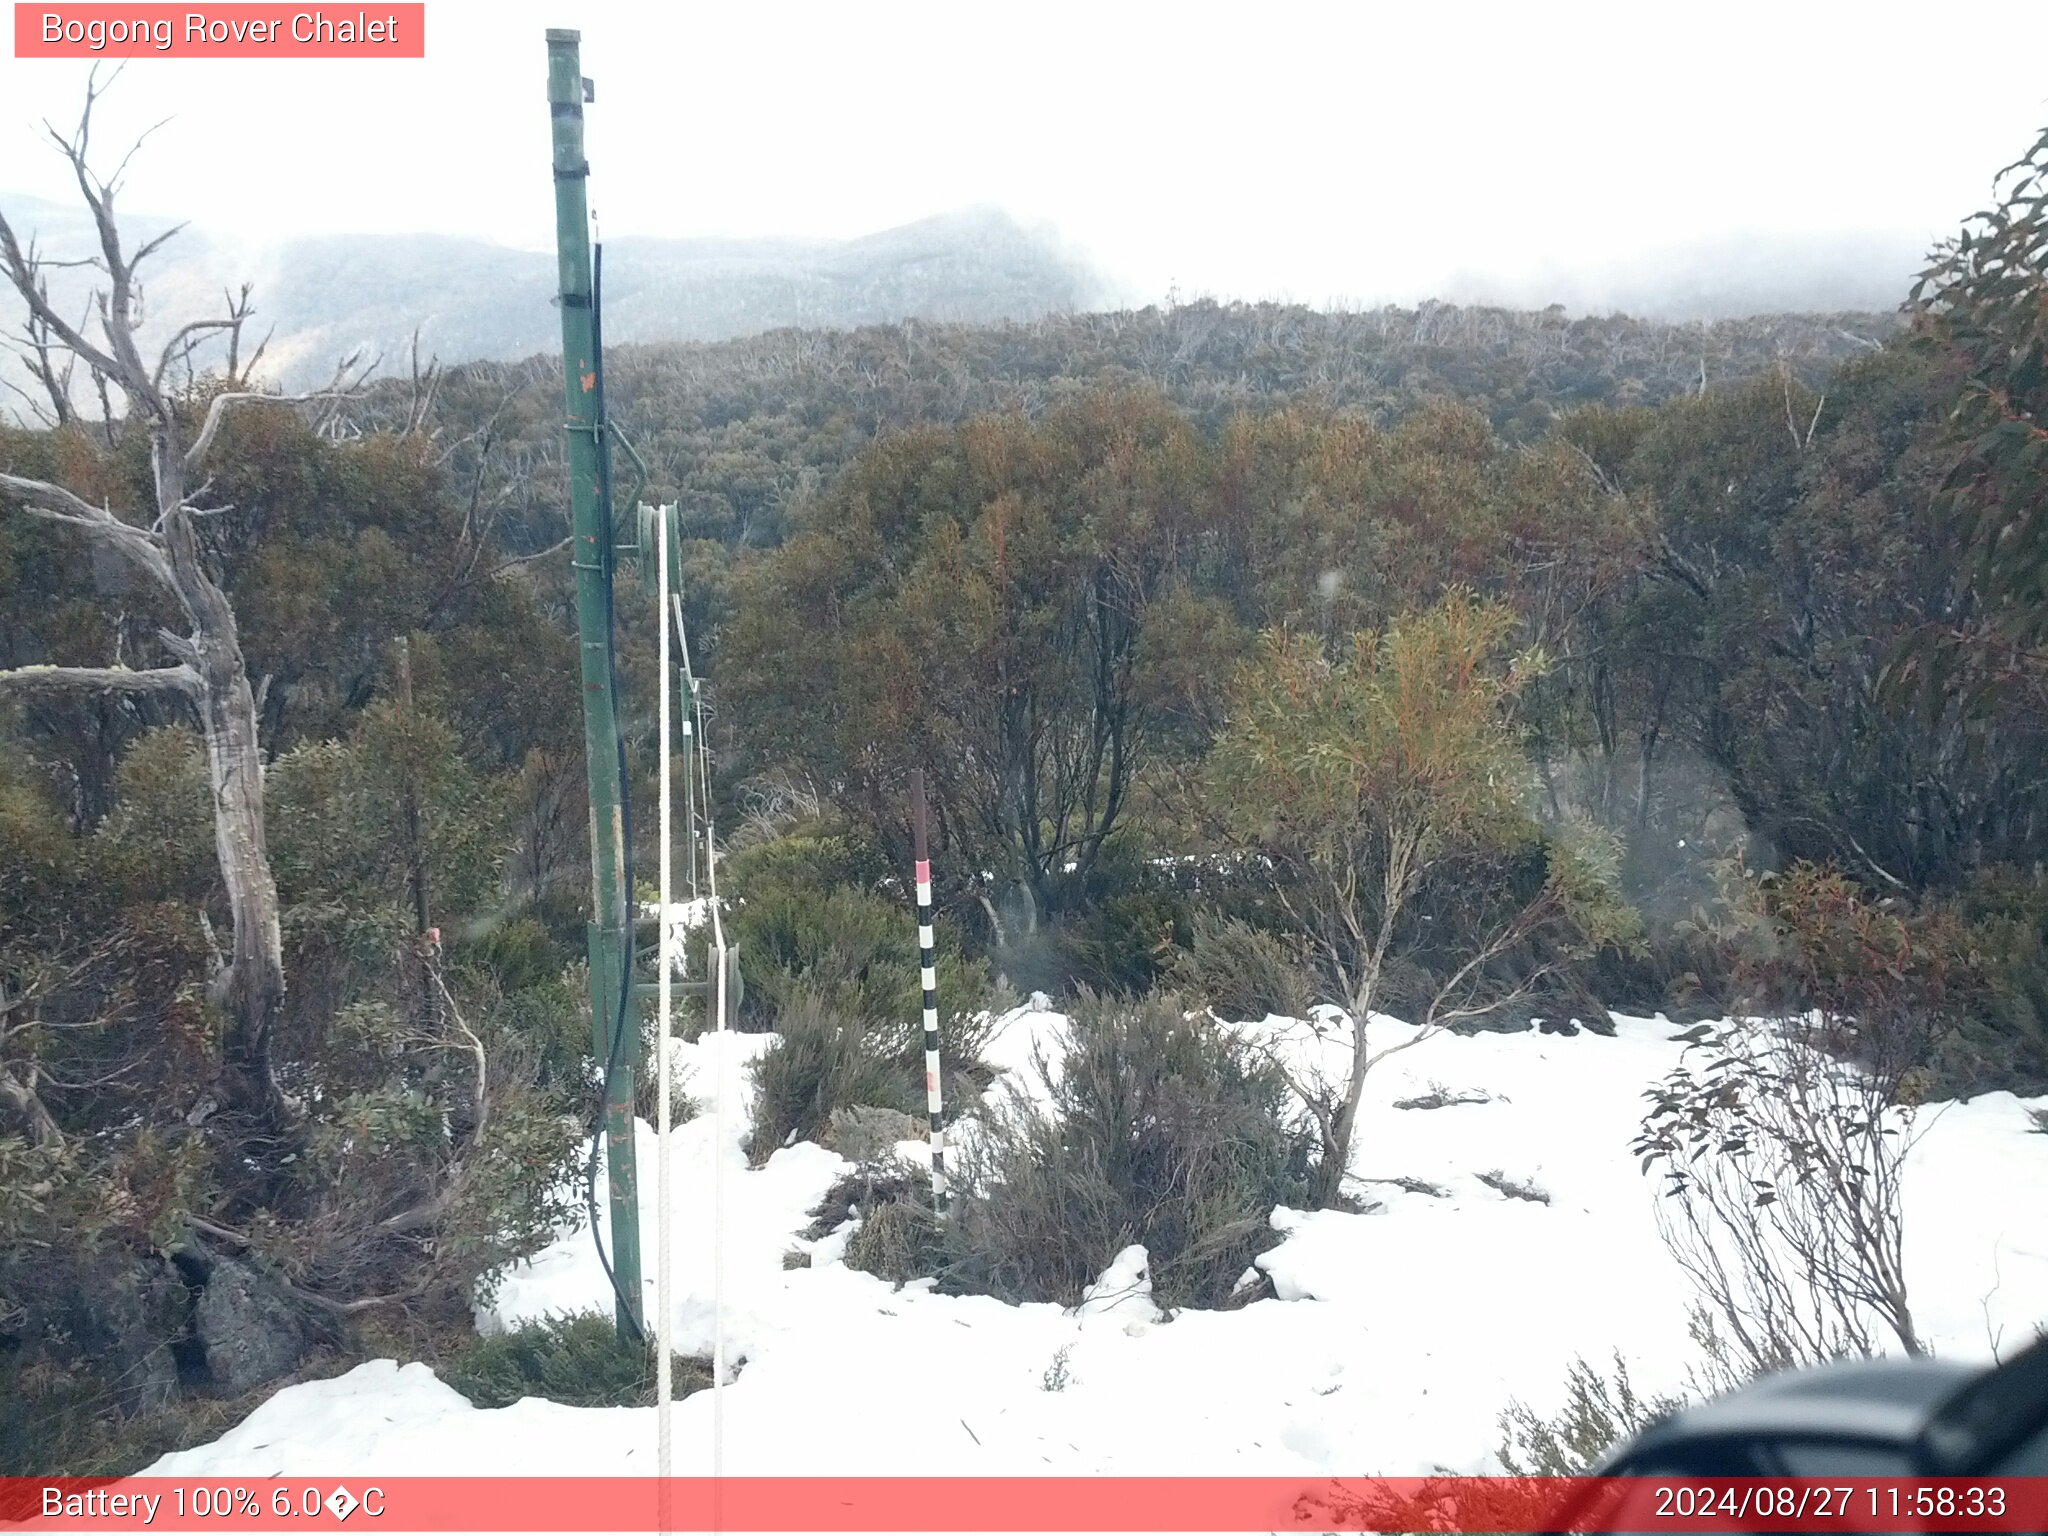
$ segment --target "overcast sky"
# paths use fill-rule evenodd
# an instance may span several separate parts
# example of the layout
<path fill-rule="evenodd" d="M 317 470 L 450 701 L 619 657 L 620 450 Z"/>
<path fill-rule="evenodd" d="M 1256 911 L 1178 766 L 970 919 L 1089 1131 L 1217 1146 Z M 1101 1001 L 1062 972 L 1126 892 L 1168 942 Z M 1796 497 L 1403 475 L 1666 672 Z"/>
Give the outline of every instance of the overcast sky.
<path fill-rule="evenodd" d="M 299 233 L 437 231 L 543 248 L 552 238 L 543 29 L 577 26 L 599 98 L 589 114 L 594 203 L 605 234 L 850 236 L 969 204 L 994 203 L 1050 225 L 1138 297 L 1166 291 L 1323 301 L 1422 297 L 1474 272 L 1526 279 L 1638 262 L 1698 241 L 1933 239 L 1985 201 L 1992 171 L 2020 155 L 2048 117 L 2048 5 L 1979 5 L 1967 47 L 1936 5 L 1668 3 L 1593 4 L 1258 3 L 827 3 L 430 0 L 424 62 L 135 60 L 107 104 L 107 141 L 173 114 L 131 171 L 126 205 L 261 239 Z M 66 187 L 34 124 L 75 116 L 85 64 L 0 59 L 0 190 L 63 198 Z"/>

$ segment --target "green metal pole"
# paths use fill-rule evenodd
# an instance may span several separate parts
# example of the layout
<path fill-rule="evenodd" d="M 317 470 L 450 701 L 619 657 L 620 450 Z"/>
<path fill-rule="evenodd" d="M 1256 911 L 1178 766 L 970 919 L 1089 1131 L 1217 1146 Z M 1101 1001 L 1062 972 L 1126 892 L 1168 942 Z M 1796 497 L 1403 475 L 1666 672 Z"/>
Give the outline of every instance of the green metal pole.
<path fill-rule="evenodd" d="M 580 33 L 548 30 L 548 97 L 552 121 L 567 431 L 593 859 L 593 908 L 588 932 L 594 1045 L 600 1062 L 612 1063 L 615 1038 L 621 1046 L 606 1085 L 606 1119 L 613 1272 L 620 1337 L 641 1337 L 641 1266 L 634 1128 L 635 1077 L 640 1047 L 631 991 L 621 987 L 632 953 L 631 893 L 622 886 L 626 857 L 610 620 L 614 561 L 611 509 L 604 501 L 606 443 L 599 414 L 582 109 L 588 87 L 580 73 Z"/>

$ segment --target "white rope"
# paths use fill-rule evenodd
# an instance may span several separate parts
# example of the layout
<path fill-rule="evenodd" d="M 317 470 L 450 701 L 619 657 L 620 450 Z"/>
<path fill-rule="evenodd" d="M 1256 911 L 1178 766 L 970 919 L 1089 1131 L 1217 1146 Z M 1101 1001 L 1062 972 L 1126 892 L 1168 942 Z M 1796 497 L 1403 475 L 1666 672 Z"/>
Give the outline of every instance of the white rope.
<path fill-rule="evenodd" d="M 727 1153 L 725 1099 L 730 1080 L 728 1017 L 728 949 L 723 929 L 716 870 L 716 854 L 709 800 L 710 782 L 699 733 L 699 769 L 702 780 L 705 834 L 705 869 L 715 957 L 715 1014 L 721 1078 L 716 1102 L 714 1130 L 717 1153 L 714 1163 L 713 1258 L 713 1478 L 722 1477 L 723 1427 L 722 1389 L 727 1378 L 723 1326 L 724 1247 L 723 1243 L 725 1180 Z"/>
<path fill-rule="evenodd" d="M 658 1472 L 661 1478 L 661 1528 L 668 1529 L 668 1479 L 671 1474 L 671 1272 L 669 1175 L 671 986 L 674 967 L 671 909 L 671 705 L 672 689 L 671 633 L 681 653 L 682 674 L 692 699 L 682 727 L 690 749 L 687 768 L 699 807 L 704 839 L 704 898 L 710 914 L 712 973 L 709 997 L 717 1040 L 714 1106 L 712 1476 L 723 1476 L 723 1389 L 727 1377 L 723 1323 L 724 1253 L 723 1237 L 726 1170 L 726 1090 L 730 1081 L 729 952 L 723 928 L 716 872 L 715 830 L 710 811 L 710 779 L 702 705 L 696 691 L 680 594 L 671 593 L 668 557 L 668 507 L 657 514 L 658 612 L 662 615 L 659 660 L 661 692 L 659 719 L 661 823 L 659 981 L 659 1121 L 657 1323 Z M 692 901 L 699 899 L 694 842 L 697 829 L 693 825 L 684 832 L 690 843 L 690 881 Z"/>
<path fill-rule="evenodd" d="M 669 631 L 667 513 L 665 506 L 658 511 L 655 543 L 661 616 L 659 652 L 659 770 L 660 824 L 658 920 L 657 1130 L 657 1311 L 655 1337 L 657 1352 L 657 1461 L 662 1531 L 668 1529 L 669 1480 L 672 1474 L 671 1247 L 671 1033 L 673 966 L 672 900 L 671 655 Z"/>
<path fill-rule="evenodd" d="M 715 828 L 711 814 L 711 784 L 702 703 L 696 692 L 680 595 L 671 599 L 663 595 L 683 653 L 684 674 L 691 687 L 693 721 L 691 765 L 703 829 L 704 855 L 704 897 L 712 925 L 710 1013 L 717 1038 L 717 1080 L 714 1102 L 713 1274 L 712 1477 L 722 1477 L 724 1428 L 723 1391 L 727 1376 L 723 1323 L 724 1256 L 723 1242 L 727 1147 L 726 1090 L 731 1078 L 728 981 L 731 961 L 723 924 L 716 870 Z M 697 896 L 693 848 L 693 896 Z"/>

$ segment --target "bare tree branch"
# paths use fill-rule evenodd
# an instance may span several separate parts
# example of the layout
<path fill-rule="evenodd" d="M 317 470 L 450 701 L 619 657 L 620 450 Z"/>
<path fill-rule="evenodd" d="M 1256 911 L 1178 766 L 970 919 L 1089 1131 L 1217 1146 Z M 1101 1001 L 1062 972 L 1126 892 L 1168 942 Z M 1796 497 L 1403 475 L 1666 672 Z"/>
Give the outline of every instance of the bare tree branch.
<path fill-rule="evenodd" d="M 199 432 L 184 455 L 184 467 L 189 471 L 199 467 L 218 433 L 229 408 L 235 405 L 253 402 L 286 405 L 345 399 L 358 394 L 367 372 L 350 382 L 346 375 L 356 366 L 357 356 L 353 353 L 337 369 L 334 383 L 325 389 L 297 395 L 276 395 L 254 390 L 229 390 L 215 395 L 210 402 Z"/>
<path fill-rule="evenodd" d="M 75 493 L 52 482 L 0 472 L 0 487 L 22 496 L 54 504 L 50 506 L 29 508 L 37 514 L 89 527 L 110 524 L 128 533 L 147 538 L 145 531 L 116 517 L 110 509 L 90 503 Z"/>
<path fill-rule="evenodd" d="M 26 349 L 24 360 L 32 375 L 36 378 L 50 404 L 46 411 L 25 391 L 9 382 L 9 387 L 25 401 L 33 418 L 51 427 L 67 424 L 75 415 L 70 392 L 76 356 L 54 341 L 50 328 L 32 309 L 17 340 Z M 38 296 L 47 302 L 48 294 L 42 271 L 48 266 L 66 266 L 74 264 L 51 262 L 41 257 L 32 239 L 25 261 L 34 280 Z M 63 349 L 65 359 L 60 366 L 52 354 Z"/>
<path fill-rule="evenodd" d="M 149 256 L 156 252 L 187 227 L 187 223 L 181 222 L 146 241 L 127 259 L 131 273 Z M 141 137 L 129 151 L 130 157 L 140 147 Z M 146 131 L 142 139 L 164 124 L 160 123 Z"/>
<path fill-rule="evenodd" d="M 111 353 L 106 370 L 129 397 L 132 407 L 158 419 L 168 414 L 162 396 L 153 388 L 136 345 L 137 305 L 133 279 L 133 261 L 123 251 L 112 207 L 120 169 L 111 183 L 94 176 L 89 165 L 91 116 L 102 89 L 97 82 L 97 70 L 88 82 L 86 101 L 77 128 L 68 139 L 47 123 L 46 128 L 70 164 L 82 196 L 94 221 L 109 278 L 109 291 L 99 296 L 102 325 Z"/>
<path fill-rule="evenodd" d="M 0 671 L 0 693 L 53 693 L 71 691 L 91 691 L 127 693 L 174 692 L 193 698 L 201 686 L 200 674 L 183 664 L 171 667 L 138 670 L 121 667 L 30 666 Z"/>
<path fill-rule="evenodd" d="M 0 472 L 0 488 L 25 498 L 24 511 L 34 517 L 78 527 L 113 547 L 145 571 L 154 581 L 175 594 L 179 589 L 165 547 L 153 531 L 136 527 L 104 507 L 96 506 L 64 488 L 48 482 Z"/>
<path fill-rule="evenodd" d="M 10 1107 L 27 1123 L 29 1143 L 35 1147 L 53 1150 L 62 1146 L 64 1139 L 60 1129 L 44 1103 L 33 1089 L 38 1074 L 34 1064 L 30 1063 L 27 1069 L 27 1081 L 17 1077 L 7 1065 L 0 1063 L 0 1100 Z"/>
<path fill-rule="evenodd" d="M 238 295 L 228 295 L 228 312 L 233 323 L 229 335 L 225 380 L 230 389 L 239 387 L 252 377 L 274 333 L 274 326 L 257 346 L 245 366 L 241 361 L 240 352 L 244 329 L 254 310 L 251 300 L 252 285 L 244 281 Z"/>
<path fill-rule="evenodd" d="M 342 1301 L 304 1288 L 272 1266 L 270 1275 L 289 1295 L 338 1316 L 351 1316 L 380 1307 L 415 1299 L 426 1291 L 426 1282 L 407 1291 Z M 246 1235 L 186 1211 L 181 1218 L 196 1232 L 230 1244 L 246 1253 L 259 1254 L 256 1244 Z"/>
<path fill-rule="evenodd" d="M 500 576 L 516 567 L 544 559 L 556 554 L 571 545 L 574 541 L 571 535 L 541 550 L 522 556 L 510 557 L 495 566 L 489 574 L 493 577 Z"/>
<path fill-rule="evenodd" d="M 86 339 L 81 329 L 74 327 L 52 307 L 37 276 L 38 267 L 23 251 L 5 214 L 0 212 L 0 259 L 12 284 L 37 321 L 96 372 L 112 378 L 119 372 L 119 365 L 111 356 Z"/>
<path fill-rule="evenodd" d="M 161 350 L 158 363 L 152 375 L 152 381 L 160 391 L 166 374 L 173 365 L 189 359 L 200 345 L 212 334 L 224 330 L 232 330 L 241 323 L 236 317 L 228 317 L 190 322 L 174 333 Z"/>
<path fill-rule="evenodd" d="M 410 346 L 411 394 L 404 427 L 398 435 L 408 438 L 420 431 L 428 416 L 442 380 L 442 370 L 437 357 L 431 357 L 423 367 L 420 360 L 420 329 L 416 326 L 412 334 Z"/>

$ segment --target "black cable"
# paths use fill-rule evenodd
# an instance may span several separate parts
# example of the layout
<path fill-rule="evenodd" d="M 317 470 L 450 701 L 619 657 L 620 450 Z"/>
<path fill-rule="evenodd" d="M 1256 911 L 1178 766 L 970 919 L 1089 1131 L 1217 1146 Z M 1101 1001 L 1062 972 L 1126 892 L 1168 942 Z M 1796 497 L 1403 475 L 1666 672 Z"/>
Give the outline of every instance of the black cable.
<path fill-rule="evenodd" d="M 612 527 L 612 492 L 603 377 L 602 313 L 602 242 L 594 246 L 592 297 L 593 362 L 598 482 L 604 543 L 601 555 L 605 572 L 608 678 L 618 774 L 622 845 L 621 874 L 624 887 L 625 940 L 620 962 L 619 994 L 605 1068 L 598 1088 L 599 1110 L 586 1174 L 587 1200 L 593 1244 L 614 1294 L 639 1343 L 648 1338 L 638 1319 L 639 1305 L 625 1294 L 609 1257 L 597 1221 L 597 1166 L 607 1129 L 610 1083 L 619 1069 L 630 1002 L 634 955 L 633 903 L 635 892 L 631 804 L 617 667 L 617 627 L 614 594 L 615 537 Z"/>

